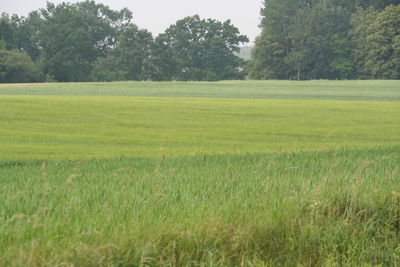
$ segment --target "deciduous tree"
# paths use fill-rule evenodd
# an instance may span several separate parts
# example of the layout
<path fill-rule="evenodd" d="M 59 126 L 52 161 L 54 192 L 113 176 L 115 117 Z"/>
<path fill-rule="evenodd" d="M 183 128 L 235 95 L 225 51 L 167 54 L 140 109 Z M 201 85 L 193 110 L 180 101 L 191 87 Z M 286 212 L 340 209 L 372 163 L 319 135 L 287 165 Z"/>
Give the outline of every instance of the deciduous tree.
<path fill-rule="evenodd" d="M 31 59 L 25 52 L 14 50 L 5 50 L 0 49 L 0 83 L 11 83 L 38 82 L 43 80 L 43 75 L 38 68 Z"/>
<path fill-rule="evenodd" d="M 59 81 L 84 81 L 89 79 L 89 75 L 92 70 L 92 66 L 97 57 L 104 54 L 107 49 L 115 44 L 117 33 L 130 23 L 131 15 L 130 11 L 126 9 L 119 11 L 112 11 L 106 6 L 90 1 L 80 3 L 72 4 L 63 3 L 56 6 L 48 2 L 47 9 L 41 10 L 41 15 L 43 19 L 44 25 L 41 31 L 40 41 L 43 51 L 44 71 Z"/>
<path fill-rule="evenodd" d="M 400 55 L 399 51 L 400 43 L 400 5 L 395 6 L 389 6 L 384 10 L 376 15 L 375 20 L 367 27 L 366 44 L 366 50 L 367 50 L 364 68 L 370 74 L 372 78 L 389 79 L 400 79 Z"/>
<path fill-rule="evenodd" d="M 119 38 L 116 49 L 112 52 L 112 56 L 115 60 L 115 68 L 118 69 L 120 79 L 125 80 L 146 80 L 148 76 L 146 65 L 150 57 L 153 40 L 152 34 L 148 31 L 139 29 L 136 25 L 132 25 L 125 29 Z"/>
<path fill-rule="evenodd" d="M 164 51 L 169 54 L 173 65 L 178 65 L 175 79 L 184 80 L 210 80 L 239 79 L 244 78 L 244 74 L 239 70 L 242 60 L 234 53 L 239 51 L 239 45 L 248 42 L 248 38 L 244 35 L 241 35 L 236 27 L 232 25 L 230 20 L 223 22 L 210 19 L 205 20 L 196 15 L 178 21 L 157 38 L 158 48 L 164 48 Z"/>

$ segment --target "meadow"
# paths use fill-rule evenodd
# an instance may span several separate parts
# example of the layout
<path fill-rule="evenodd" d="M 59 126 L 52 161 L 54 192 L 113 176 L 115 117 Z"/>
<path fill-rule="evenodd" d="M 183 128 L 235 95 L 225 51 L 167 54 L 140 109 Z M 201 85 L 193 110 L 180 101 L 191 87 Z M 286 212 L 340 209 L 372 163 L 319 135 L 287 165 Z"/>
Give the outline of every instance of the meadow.
<path fill-rule="evenodd" d="M 400 263 L 400 83 L 396 81 L 321 81 L 301 82 L 261 81 L 206 83 L 153 83 L 149 82 L 50 84 L 0 84 L 0 266 L 239 266 L 334 266 L 375 265 L 395 266 Z"/>

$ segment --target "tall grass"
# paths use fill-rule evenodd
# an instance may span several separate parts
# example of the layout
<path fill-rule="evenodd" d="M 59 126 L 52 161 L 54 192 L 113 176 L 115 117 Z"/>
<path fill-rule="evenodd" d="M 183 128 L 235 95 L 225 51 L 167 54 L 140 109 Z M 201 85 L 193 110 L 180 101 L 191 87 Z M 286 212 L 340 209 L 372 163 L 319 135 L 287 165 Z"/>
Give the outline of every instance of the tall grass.
<path fill-rule="evenodd" d="M 123 158 L 111 160 L 67 161 L 7 161 L 0 164 L 2 177 L 0 219 L 0 265 L 75 265 L 79 266 L 132 265 L 169 265 L 173 266 L 192 265 L 302 265 L 306 266 L 375 264 L 394 265 L 399 262 L 400 160 L 399 146 L 385 149 L 342 150 L 315 152 L 198 156 L 175 158 Z"/>

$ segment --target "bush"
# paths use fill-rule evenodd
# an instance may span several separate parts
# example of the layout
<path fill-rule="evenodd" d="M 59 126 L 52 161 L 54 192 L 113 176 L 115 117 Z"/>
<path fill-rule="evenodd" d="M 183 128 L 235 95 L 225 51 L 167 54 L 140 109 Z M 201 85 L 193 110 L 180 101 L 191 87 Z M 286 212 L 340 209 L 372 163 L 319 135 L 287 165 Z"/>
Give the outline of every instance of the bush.
<path fill-rule="evenodd" d="M 44 77 L 43 73 L 39 69 L 38 67 L 26 53 L 21 51 L 13 50 L 8 51 L 4 50 L 0 50 L 0 83 L 20 83 L 35 82 L 39 82 L 43 81 Z"/>

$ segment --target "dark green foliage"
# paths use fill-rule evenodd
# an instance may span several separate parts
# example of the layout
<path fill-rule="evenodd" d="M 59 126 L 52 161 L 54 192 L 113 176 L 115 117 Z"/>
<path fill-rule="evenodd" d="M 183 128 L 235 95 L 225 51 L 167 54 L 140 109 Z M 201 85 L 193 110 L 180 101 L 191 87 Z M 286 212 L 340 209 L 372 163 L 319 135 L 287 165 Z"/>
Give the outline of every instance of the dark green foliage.
<path fill-rule="evenodd" d="M 197 16 L 189 17 L 179 21 L 154 40 L 150 32 L 146 30 L 141 30 L 135 25 L 131 23 L 132 13 L 126 9 L 115 11 L 106 6 L 87 0 L 76 4 L 62 3 L 57 5 L 48 3 L 46 8 L 30 13 L 27 18 L 3 14 L 0 20 L 0 37 L 8 50 L 13 49 L 21 50 L 27 53 L 45 73 L 47 81 L 60 81 L 64 82 L 85 81 L 140 80 L 205 80 L 210 81 L 228 79 L 243 79 L 246 73 L 244 61 L 237 56 L 239 45 L 248 41 L 247 37 L 239 34 L 239 30 L 228 21 L 222 23 L 212 19 L 202 20 Z"/>
<path fill-rule="evenodd" d="M 353 15 L 352 22 L 353 28 L 350 33 L 354 47 L 353 52 L 354 58 L 359 68 L 360 76 L 364 78 L 393 79 L 400 79 L 400 5 L 396 6 L 389 6 L 384 10 L 380 12 L 376 12 L 371 9 L 367 10 L 359 10 Z"/>
<path fill-rule="evenodd" d="M 0 47 L 0 83 L 33 82 L 38 82 L 43 80 L 43 75 L 40 71 L 38 67 L 34 64 L 30 57 L 24 52 L 19 51 L 15 50 L 2 50 Z"/>
<path fill-rule="evenodd" d="M 390 5 L 398 5 L 400 4 L 400 0 L 357 0 L 356 3 L 360 6 L 364 7 L 368 7 L 370 6 L 375 8 L 376 9 L 381 10 Z"/>
<path fill-rule="evenodd" d="M 157 45 L 163 48 L 169 55 L 166 61 L 168 61 L 167 65 L 177 65 L 179 68 L 171 68 L 176 70 L 175 76 L 170 77 L 180 80 L 199 80 L 208 81 L 230 79 L 244 79 L 244 73 L 237 69 L 241 66 L 242 61 L 235 53 L 239 52 L 239 44 L 248 42 L 248 38 L 240 34 L 237 28 L 233 26 L 229 20 L 222 23 L 211 19 L 205 20 L 196 15 L 184 18 L 168 28 L 165 33 L 160 35 L 157 39 Z"/>
<path fill-rule="evenodd" d="M 333 60 L 329 63 L 330 70 L 330 74 L 331 72 L 333 78 L 346 79 L 354 77 L 353 75 L 354 67 L 355 67 L 351 57 L 352 50 L 351 49 L 351 45 L 349 39 L 345 37 L 338 34 L 334 34 L 331 38 L 330 48 L 334 56 Z"/>
<path fill-rule="evenodd" d="M 307 53 L 304 58 L 306 67 L 303 69 L 305 79 L 337 79 L 350 78 L 352 71 L 352 62 L 347 60 L 351 57 L 351 49 L 350 42 L 347 41 L 347 34 L 350 16 L 346 9 L 334 5 L 334 1 L 330 0 L 321 0 L 312 8 L 308 14 L 305 27 L 308 32 L 306 32 L 305 47 L 307 47 Z"/>
<path fill-rule="evenodd" d="M 296 11 L 302 8 L 309 8 L 306 6 L 302 7 L 302 2 L 297 0 L 285 0 L 283 1 L 267 0 L 263 2 L 265 6 L 262 10 L 261 14 L 263 18 L 261 23 L 262 27 L 262 33 L 256 40 L 255 47 L 253 51 L 253 66 L 250 73 L 250 77 L 257 79 L 289 79 L 289 71 L 288 64 L 284 59 L 290 54 L 292 47 L 290 39 L 291 30 L 295 19 Z"/>
<path fill-rule="evenodd" d="M 148 60 L 147 65 L 149 72 L 149 79 L 156 81 L 170 81 L 174 79 L 178 76 L 180 63 L 177 53 L 175 49 L 170 47 L 164 42 L 165 36 L 164 34 L 160 34 L 154 41 L 152 48 L 152 52 L 149 61 Z"/>
<path fill-rule="evenodd" d="M 94 63 L 98 57 L 105 56 L 108 49 L 115 45 L 117 36 L 130 24 L 131 12 L 127 9 L 116 11 L 111 10 L 107 6 L 87 0 L 87 1 L 74 4 L 64 3 L 57 5 L 48 3 L 46 8 L 30 13 L 27 18 L 3 14 L 0 20 L 0 39 L 6 41 L 6 49 L 15 49 L 24 51 L 39 65 L 47 76 L 47 80 L 64 81 L 88 81 L 93 79 L 91 75 Z"/>
<path fill-rule="evenodd" d="M 17 48 L 17 26 L 15 21 L 18 19 L 15 15 L 11 17 L 7 14 L 3 13 L 0 18 L 0 40 L 3 40 L 5 43 L 5 48 L 9 50 Z"/>
<path fill-rule="evenodd" d="M 146 80 L 146 63 L 150 56 L 153 42 L 153 38 L 151 33 L 146 30 L 139 30 L 137 26 L 132 25 L 123 32 L 119 38 L 118 44 L 116 48 L 112 53 L 112 54 L 115 59 L 115 68 L 119 71 L 122 80 Z"/>
<path fill-rule="evenodd" d="M 255 79 L 352 79 L 356 78 L 395 79 L 399 77 L 398 57 L 399 23 L 400 13 L 398 7 L 390 6 L 380 12 L 383 7 L 399 1 L 363 1 L 323 0 L 308 1 L 300 0 L 265 0 L 262 11 L 261 34 L 256 40 L 255 46 L 252 52 L 252 60 L 250 76 Z"/>
<path fill-rule="evenodd" d="M 90 0 L 82 2 L 54 4 L 48 3 L 46 8 L 31 12 L 26 18 L 2 13 L 0 19 L 0 49 L 13 50 L 22 52 L 30 57 L 28 64 L 34 63 L 46 77 L 46 81 L 61 81 L 65 82 L 82 81 L 145 80 L 163 81 L 180 80 L 210 81 L 251 78 L 256 79 L 288 79 L 292 80 L 323 79 L 399 79 L 400 67 L 399 0 L 264 0 L 261 12 L 261 33 L 257 39 L 251 53 L 251 60 L 246 61 L 239 57 L 240 46 L 248 41 L 229 20 L 222 22 L 211 19 L 201 19 L 197 15 L 179 20 L 154 39 L 150 32 L 140 29 L 131 22 L 132 13 L 127 9 L 116 11 Z M 13 70 L 15 66 L 6 66 L 2 61 L 3 69 Z M 22 77 L 16 72 L 13 77 Z M 39 76 L 35 80 L 43 80 Z"/>
<path fill-rule="evenodd" d="M 371 8 L 366 9 L 358 8 L 356 12 L 352 15 L 351 22 L 352 27 L 349 33 L 350 38 L 353 45 L 353 60 L 357 67 L 357 71 L 356 75 L 360 78 L 366 79 L 370 76 L 365 67 L 365 60 L 368 54 L 366 41 L 367 37 L 367 30 L 370 24 L 375 20 L 377 12 Z"/>
<path fill-rule="evenodd" d="M 396 6 L 389 6 L 383 12 L 378 13 L 374 21 L 368 26 L 366 44 L 367 52 L 365 62 L 365 68 L 372 78 L 395 79 L 400 79 L 400 5 Z"/>
<path fill-rule="evenodd" d="M 135 25 L 130 25 L 123 31 L 117 39 L 118 39 L 116 47 L 107 51 L 107 56 L 98 58 L 94 65 L 93 75 L 97 81 L 129 80 L 146 80 L 149 75 L 148 71 L 149 67 L 147 66 L 150 59 L 152 46 L 153 46 L 153 39 L 151 33 L 146 30 L 141 30 Z"/>
<path fill-rule="evenodd" d="M 101 57 L 97 58 L 97 59 L 93 65 L 92 73 L 92 77 L 93 77 L 95 81 L 102 82 L 106 82 L 115 81 L 119 80 L 120 76 L 118 70 L 115 69 L 115 58 L 110 55 L 105 56 L 107 57 Z"/>
<path fill-rule="evenodd" d="M 253 51 L 253 66 L 251 72 L 251 76 L 256 79 L 309 79 L 332 78 L 350 78 L 353 69 L 352 64 L 348 59 L 351 54 L 351 47 L 346 38 L 350 16 L 349 12 L 332 0 L 309 1 L 291 0 L 284 1 L 266 1 L 266 5 L 262 12 L 264 18 L 262 22 L 262 34 L 256 41 L 256 45 Z"/>
<path fill-rule="evenodd" d="M 72 4 L 67 4 L 63 3 L 59 5 L 48 4 L 47 9 L 41 11 L 44 23 L 41 34 L 41 44 L 43 48 L 44 66 L 45 72 L 52 76 L 58 81 L 84 81 L 89 80 L 89 75 L 92 70 L 92 66 L 98 55 L 103 55 L 107 48 L 114 45 L 116 36 L 119 30 L 129 23 L 132 14 L 126 10 L 122 10 L 119 12 L 113 11 L 104 5 L 98 4 L 92 1 L 87 1 L 82 3 Z"/>

